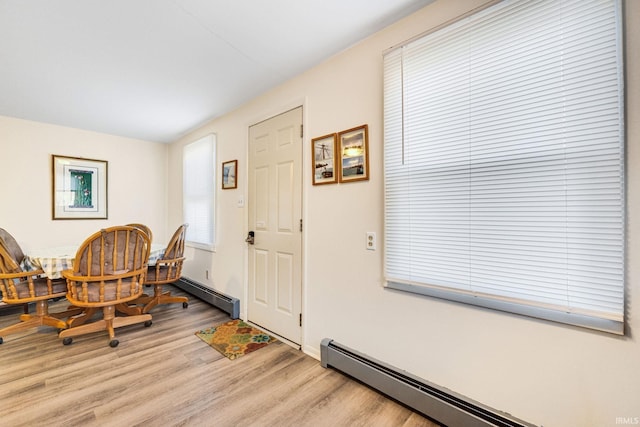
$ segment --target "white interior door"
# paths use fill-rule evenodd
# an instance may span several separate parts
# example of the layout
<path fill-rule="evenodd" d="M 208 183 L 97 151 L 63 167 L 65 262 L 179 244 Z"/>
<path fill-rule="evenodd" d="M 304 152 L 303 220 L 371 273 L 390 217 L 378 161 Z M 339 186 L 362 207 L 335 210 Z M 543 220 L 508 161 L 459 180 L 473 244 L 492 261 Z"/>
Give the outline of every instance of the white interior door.
<path fill-rule="evenodd" d="M 254 234 L 254 244 L 249 244 L 248 257 L 248 320 L 296 344 L 301 344 L 301 305 L 302 234 L 301 230 L 302 210 L 302 106 L 250 127 L 249 132 L 249 177 L 248 214 L 249 228 Z"/>

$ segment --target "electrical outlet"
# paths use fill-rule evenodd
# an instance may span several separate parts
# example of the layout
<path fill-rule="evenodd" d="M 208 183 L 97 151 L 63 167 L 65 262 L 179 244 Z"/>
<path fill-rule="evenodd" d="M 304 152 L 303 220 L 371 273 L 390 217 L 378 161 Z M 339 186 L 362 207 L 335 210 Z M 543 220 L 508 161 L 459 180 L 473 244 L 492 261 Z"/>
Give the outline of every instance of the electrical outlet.
<path fill-rule="evenodd" d="M 376 233 L 374 232 L 366 232 L 366 249 L 369 250 L 376 250 Z"/>

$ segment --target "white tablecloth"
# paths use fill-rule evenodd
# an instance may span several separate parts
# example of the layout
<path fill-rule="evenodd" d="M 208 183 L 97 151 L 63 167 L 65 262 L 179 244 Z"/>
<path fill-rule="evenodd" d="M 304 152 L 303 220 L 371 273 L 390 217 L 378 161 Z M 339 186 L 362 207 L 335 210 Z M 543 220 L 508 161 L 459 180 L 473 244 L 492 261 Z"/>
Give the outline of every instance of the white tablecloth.
<path fill-rule="evenodd" d="M 25 255 L 25 259 L 22 266 L 23 270 L 34 270 L 40 268 L 45 272 L 45 275 L 51 279 L 57 279 L 62 277 L 61 272 L 66 269 L 72 269 L 78 246 L 65 246 L 61 247 L 56 247 L 34 250 Z M 161 244 L 152 243 L 149 261 L 149 265 L 155 265 L 156 262 L 164 253 L 166 246 Z"/>

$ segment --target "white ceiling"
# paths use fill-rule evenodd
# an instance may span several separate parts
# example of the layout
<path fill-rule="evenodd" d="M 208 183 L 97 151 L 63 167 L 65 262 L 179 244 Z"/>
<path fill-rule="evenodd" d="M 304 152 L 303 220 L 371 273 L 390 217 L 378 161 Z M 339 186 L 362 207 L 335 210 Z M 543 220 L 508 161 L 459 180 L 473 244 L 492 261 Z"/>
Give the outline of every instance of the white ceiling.
<path fill-rule="evenodd" d="M 159 142 L 171 142 L 210 119 L 219 116 L 326 59 L 431 2 L 433 0 L 0 0 L 0 115 L 25 119 Z"/>

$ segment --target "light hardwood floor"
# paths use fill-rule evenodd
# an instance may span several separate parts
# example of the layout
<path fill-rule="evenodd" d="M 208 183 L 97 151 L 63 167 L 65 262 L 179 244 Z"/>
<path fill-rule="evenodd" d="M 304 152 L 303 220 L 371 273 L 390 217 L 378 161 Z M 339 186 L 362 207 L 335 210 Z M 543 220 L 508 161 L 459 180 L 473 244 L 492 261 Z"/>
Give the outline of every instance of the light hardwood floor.
<path fill-rule="evenodd" d="M 121 342 L 117 348 L 109 348 L 106 332 L 76 337 L 71 345 L 64 347 L 53 328 L 43 327 L 4 337 L 4 343 L 0 345 L 0 426 L 315 426 L 436 426 L 429 420 L 334 370 L 322 368 L 319 361 L 279 341 L 234 361 L 227 359 L 195 336 L 196 331 L 230 320 L 228 315 L 190 295 L 190 305 L 185 311 L 180 304 L 159 306 L 152 311 L 153 325 L 147 329 L 142 324 L 116 329 L 116 337 Z M 15 322 L 22 309 L 0 310 L 0 328 Z M 67 305 L 61 300 L 53 304 L 51 311 L 61 310 Z M 171 288 L 175 294 L 186 295 L 180 289 Z"/>

